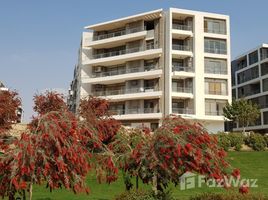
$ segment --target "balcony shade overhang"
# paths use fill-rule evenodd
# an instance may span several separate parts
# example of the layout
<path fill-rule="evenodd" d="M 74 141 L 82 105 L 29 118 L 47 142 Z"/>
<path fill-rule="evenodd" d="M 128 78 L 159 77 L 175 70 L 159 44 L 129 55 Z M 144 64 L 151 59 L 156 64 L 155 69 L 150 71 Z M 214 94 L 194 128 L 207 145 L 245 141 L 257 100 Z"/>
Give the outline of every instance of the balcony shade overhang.
<path fill-rule="evenodd" d="M 161 17 L 163 9 L 159 9 L 149 12 L 147 12 L 131 16 L 114 20 L 102 23 L 100 23 L 84 27 L 86 29 L 90 29 L 96 31 L 101 31 L 106 30 L 119 28 L 124 26 L 125 24 L 141 20 L 153 20 Z"/>

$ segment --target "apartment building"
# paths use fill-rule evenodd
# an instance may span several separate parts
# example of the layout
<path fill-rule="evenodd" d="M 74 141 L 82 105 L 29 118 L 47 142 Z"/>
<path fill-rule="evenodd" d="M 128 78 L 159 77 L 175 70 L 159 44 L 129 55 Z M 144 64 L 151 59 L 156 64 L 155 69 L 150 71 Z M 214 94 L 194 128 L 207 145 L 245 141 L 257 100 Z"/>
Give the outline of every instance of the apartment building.
<path fill-rule="evenodd" d="M 229 17 L 225 15 L 171 8 L 165 11 L 161 9 L 97 24 L 86 26 L 82 37 L 81 56 L 81 82 L 78 88 L 81 98 L 92 95 L 108 99 L 111 104 L 110 109 L 116 119 L 129 126 L 148 126 L 153 129 L 158 127 L 163 117 L 172 114 L 180 115 L 185 118 L 201 123 L 211 132 L 219 131 L 224 129 L 224 118 L 222 114 L 222 109 L 226 103 L 231 101 L 231 86 L 230 45 Z"/>
<path fill-rule="evenodd" d="M 244 98 L 249 100 L 259 105 L 261 110 L 261 114 L 260 118 L 250 124 L 246 130 L 250 131 L 251 130 L 261 132 L 268 132 L 268 44 L 263 44 L 238 57 L 232 61 L 232 96 L 237 99 Z M 241 126 L 238 124 L 235 125 L 235 130 L 242 130 Z"/>
<path fill-rule="evenodd" d="M 17 121 L 15 122 L 17 123 L 21 123 L 22 120 L 22 116 L 23 112 L 22 106 L 19 106 L 16 112 L 16 113 L 18 117 Z M 4 83 L 0 81 L 0 92 L 3 91 L 9 91 L 9 89 L 3 84 Z"/>

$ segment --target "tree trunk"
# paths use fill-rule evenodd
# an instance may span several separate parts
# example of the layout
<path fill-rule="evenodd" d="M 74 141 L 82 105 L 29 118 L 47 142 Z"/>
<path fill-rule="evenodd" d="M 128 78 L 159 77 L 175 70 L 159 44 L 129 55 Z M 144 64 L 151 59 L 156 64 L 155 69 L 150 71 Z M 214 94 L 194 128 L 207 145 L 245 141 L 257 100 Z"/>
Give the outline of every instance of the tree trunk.
<path fill-rule="evenodd" d="M 26 194 L 25 190 L 22 191 L 23 199 L 24 200 L 26 200 Z"/>
<path fill-rule="evenodd" d="M 138 186 L 139 182 L 138 184 L 139 177 L 137 176 L 136 176 L 136 190 L 138 190 Z"/>
<path fill-rule="evenodd" d="M 29 200 L 32 200 L 32 193 L 33 185 L 31 181 L 29 188 Z"/>

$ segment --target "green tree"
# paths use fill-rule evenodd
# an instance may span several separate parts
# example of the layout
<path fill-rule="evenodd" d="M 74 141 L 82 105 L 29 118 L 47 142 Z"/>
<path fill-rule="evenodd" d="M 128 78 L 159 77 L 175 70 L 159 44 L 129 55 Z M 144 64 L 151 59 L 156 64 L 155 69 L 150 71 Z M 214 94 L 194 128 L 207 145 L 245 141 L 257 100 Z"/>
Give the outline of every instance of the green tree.
<path fill-rule="evenodd" d="M 253 103 L 254 102 L 250 101 L 244 99 L 241 99 L 237 100 L 233 100 L 232 104 L 229 104 L 229 103 L 224 107 L 223 112 L 224 116 L 228 119 L 240 124 L 243 128 L 243 133 L 245 133 L 245 128 L 249 126 L 250 122 L 254 122 L 253 123 L 258 119 L 260 115 L 260 111 L 258 105 Z"/>

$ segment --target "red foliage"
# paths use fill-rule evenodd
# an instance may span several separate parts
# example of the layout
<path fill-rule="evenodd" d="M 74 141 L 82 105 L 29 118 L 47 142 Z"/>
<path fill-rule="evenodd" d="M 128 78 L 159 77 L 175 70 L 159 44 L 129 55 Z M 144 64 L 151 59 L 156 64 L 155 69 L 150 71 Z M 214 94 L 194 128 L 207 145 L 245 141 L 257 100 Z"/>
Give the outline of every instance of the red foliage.
<path fill-rule="evenodd" d="M 156 130 L 154 134 L 150 136 L 152 139 L 141 141 L 134 149 L 130 158 L 126 161 L 125 166 L 126 171 L 133 175 L 136 173 L 145 182 L 153 182 L 152 177 L 157 177 L 158 188 L 165 187 L 171 181 L 178 185 L 180 176 L 187 172 L 191 172 L 201 174 L 207 176 L 207 178 L 221 179 L 225 176 L 229 176 L 228 169 L 231 166 L 225 161 L 226 155 L 223 149 L 219 148 L 216 138 L 208 134 L 206 130 L 198 124 L 193 124 L 179 117 L 172 116 L 163 120 L 162 126 Z M 238 170 L 234 170 L 234 175 L 238 176 L 239 172 Z"/>
<path fill-rule="evenodd" d="M 243 183 L 240 187 L 239 189 L 239 193 L 244 194 L 248 194 L 249 192 L 249 185 L 248 187 L 247 183 Z"/>
<path fill-rule="evenodd" d="M 84 121 L 89 128 L 89 129 L 93 130 L 97 130 L 97 133 L 100 140 L 105 144 L 109 144 L 118 131 L 121 125 L 118 121 L 111 117 L 109 111 L 109 103 L 107 100 L 90 96 L 87 99 L 81 100 L 80 105 L 79 112 L 80 116 L 84 119 Z"/>
<path fill-rule="evenodd" d="M 11 124 L 18 120 L 17 112 L 18 108 L 21 104 L 21 101 L 19 97 L 18 98 L 18 93 L 14 91 L 0 91 L 0 134 L 4 132 L 5 132 L 11 128 Z"/>

